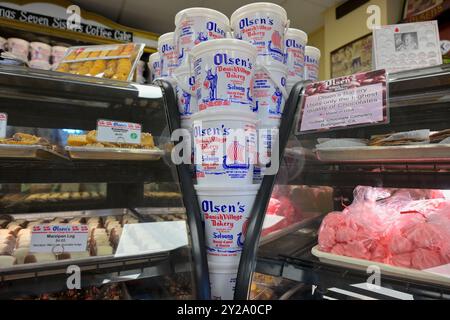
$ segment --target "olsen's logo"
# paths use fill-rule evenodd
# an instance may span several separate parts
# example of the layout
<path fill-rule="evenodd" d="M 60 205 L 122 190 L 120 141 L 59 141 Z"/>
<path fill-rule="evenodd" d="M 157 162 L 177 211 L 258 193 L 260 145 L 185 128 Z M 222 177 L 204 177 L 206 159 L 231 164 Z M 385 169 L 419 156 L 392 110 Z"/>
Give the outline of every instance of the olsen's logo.
<path fill-rule="evenodd" d="M 245 212 L 245 205 L 238 202 L 235 204 L 215 204 L 213 201 L 205 200 L 201 202 L 202 209 L 204 212 L 219 213 L 241 213 Z"/>
<path fill-rule="evenodd" d="M 231 128 L 225 127 L 225 125 L 221 125 L 221 127 L 202 129 L 202 127 L 200 126 L 195 126 L 194 129 L 194 137 L 205 136 L 213 136 L 220 135 L 225 136 L 230 134 Z"/>
<path fill-rule="evenodd" d="M 217 23 L 210 21 L 208 21 L 206 25 L 207 30 L 213 32 L 217 33 L 223 36 L 224 38 L 226 35 L 225 30 L 221 29 L 217 24 Z"/>
<path fill-rule="evenodd" d="M 243 28 L 255 25 L 273 25 L 274 23 L 273 19 L 269 17 L 265 18 L 257 18 L 253 19 L 245 18 L 240 20 L 239 25 L 239 26 L 242 30 Z"/>
<path fill-rule="evenodd" d="M 249 58 L 245 59 L 231 57 L 229 56 L 225 53 L 219 53 L 214 56 L 214 64 L 216 65 L 220 65 L 225 64 L 223 65 L 239 66 L 251 69 L 253 65 Z"/>
<path fill-rule="evenodd" d="M 161 49 L 162 53 L 169 52 L 167 51 L 172 51 L 174 50 L 174 46 L 172 46 L 168 44 L 164 44 Z"/>
<path fill-rule="evenodd" d="M 287 48 L 291 48 L 302 49 L 304 48 L 304 46 L 303 44 L 298 42 L 294 39 L 286 39 L 285 44 Z"/>

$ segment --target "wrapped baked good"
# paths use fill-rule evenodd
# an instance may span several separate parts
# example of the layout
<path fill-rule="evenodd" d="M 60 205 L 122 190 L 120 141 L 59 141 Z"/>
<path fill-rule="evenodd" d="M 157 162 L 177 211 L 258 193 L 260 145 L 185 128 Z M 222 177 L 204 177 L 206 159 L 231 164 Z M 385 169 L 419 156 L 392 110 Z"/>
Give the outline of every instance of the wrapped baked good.
<path fill-rule="evenodd" d="M 24 262 L 25 264 L 32 263 L 40 263 L 56 261 L 57 260 L 55 255 L 51 253 L 35 253 L 33 254 L 29 254 L 25 257 Z"/>
<path fill-rule="evenodd" d="M 67 49 L 65 57 L 60 61 L 54 61 L 60 65 L 56 66 L 56 71 L 65 72 L 82 75 L 92 76 L 102 78 L 111 78 L 116 80 L 131 81 L 144 48 L 144 44 L 130 43 L 126 44 L 100 45 L 71 47 Z"/>

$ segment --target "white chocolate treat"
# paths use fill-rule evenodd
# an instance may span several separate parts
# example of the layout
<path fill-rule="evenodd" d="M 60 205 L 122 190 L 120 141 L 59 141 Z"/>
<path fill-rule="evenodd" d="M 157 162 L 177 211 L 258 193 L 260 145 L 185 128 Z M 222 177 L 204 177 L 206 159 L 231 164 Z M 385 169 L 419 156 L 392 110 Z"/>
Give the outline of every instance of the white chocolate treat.
<path fill-rule="evenodd" d="M 4 255 L 2 256 L 0 256 L 0 268 L 4 268 L 11 267 L 16 263 L 16 258 L 12 256 Z"/>
<path fill-rule="evenodd" d="M 95 251 L 97 256 L 112 255 L 113 253 L 113 248 L 109 245 L 105 245 L 103 246 L 97 246 L 95 247 Z"/>
<path fill-rule="evenodd" d="M 17 264 L 24 264 L 24 260 L 25 258 L 29 253 L 29 248 L 25 247 L 21 248 L 18 248 L 14 251 L 13 256 L 16 258 Z"/>

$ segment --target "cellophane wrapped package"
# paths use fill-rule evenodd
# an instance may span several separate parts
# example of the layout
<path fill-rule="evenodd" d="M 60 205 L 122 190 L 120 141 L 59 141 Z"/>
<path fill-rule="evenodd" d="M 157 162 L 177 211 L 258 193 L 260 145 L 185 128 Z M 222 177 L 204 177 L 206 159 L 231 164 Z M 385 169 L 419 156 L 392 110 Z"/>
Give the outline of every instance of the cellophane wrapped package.
<path fill-rule="evenodd" d="M 73 74 L 82 75 L 126 81 L 131 81 L 133 77 L 138 62 L 143 52 L 145 45 L 136 43 L 130 43 L 126 44 L 102 45 L 83 46 L 73 47 L 68 48 L 64 57 L 56 68 L 56 71 L 69 73 Z"/>
<path fill-rule="evenodd" d="M 450 199 L 446 198 L 447 193 L 439 190 L 403 189 L 387 189 L 368 187 L 357 187 L 354 192 L 354 202 L 342 211 L 329 213 L 324 219 L 319 231 L 319 250 L 325 252 L 383 263 L 396 266 L 422 270 L 450 263 Z"/>

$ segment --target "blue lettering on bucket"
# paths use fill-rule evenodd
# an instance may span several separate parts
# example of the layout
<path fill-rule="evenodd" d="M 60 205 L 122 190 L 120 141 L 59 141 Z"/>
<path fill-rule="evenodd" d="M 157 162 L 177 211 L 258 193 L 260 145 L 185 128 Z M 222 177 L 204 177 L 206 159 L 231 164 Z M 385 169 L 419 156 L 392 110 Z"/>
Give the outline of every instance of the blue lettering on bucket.
<path fill-rule="evenodd" d="M 285 44 L 287 48 L 292 48 L 303 49 L 304 47 L 304 45 L 303 45 L 295 40 L 296 39 L 286 39 Z"/>
<path fill-rule="evenodd" d="M 226 35 L 225 30 L 221 29 L 217 24 L 217 23 L 210 21 L 208 21 L 206 25 L 207 30 L 213 32 L 217 33 L 223 36 L 224 38 Z"/>
<path fill-rule="evenodd" d="M 244 18 L 239 21 L 239 28 L 241 29 L 254 25 L 273 25 L 274 23 L 273 19 L 269 17 L 265 18 L 253 18 L 255 19 Z"/>
<path fill-rule="evenodd" d="M 219 213 L 243 213 L 245 210 L 245 205 L 244 205 L 239 202 L 235 204 L 216 204 L 212 201 L 208 200 L 204 200 L 201 204 L 202 209 L 204 212 Z"/>
<path fill-rule="evenodd" d="M 216 239 L 220 239 L 233 240 L 234 236 L 231 234 L 223 234 L 219 232 L 214 232 L 213 234 L 213 238 Z"/>
<path fill-rule="evenodd" d="M 162 53 L 164 53 L 168 51 L 172 51 L 174 50 L 174 46 L 172 46 L 168 44 L 164 44 L 162 47 Z"/>
<path fill-rule="evenodd" d="M 217 65 L 222 65 L 222 64 L 226 65 L 237 66 L 241 66 L 250 69 L 252 69 L 253 65 L 249 58 L 245 59 L 230 57 L 225 53 L 217 53 L 214 57 L 214 64 Z"/>
<path fill-rule="evenodd" d="M 205 136 L 215 136 L 219 135 L 226 136 L 230 134 L 230 132 L 231 128 L 225 127 L 225 125 L 221 125 L 221 126 L 222 127 L 200 129 L 202 128 L 199 126 L 194 126 L 194 137 Z"/>

